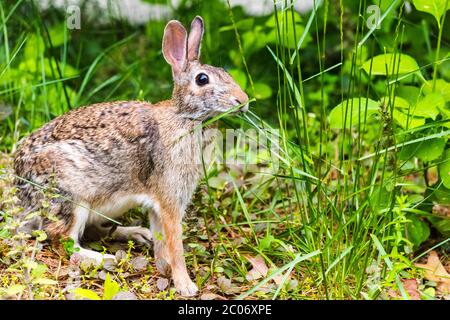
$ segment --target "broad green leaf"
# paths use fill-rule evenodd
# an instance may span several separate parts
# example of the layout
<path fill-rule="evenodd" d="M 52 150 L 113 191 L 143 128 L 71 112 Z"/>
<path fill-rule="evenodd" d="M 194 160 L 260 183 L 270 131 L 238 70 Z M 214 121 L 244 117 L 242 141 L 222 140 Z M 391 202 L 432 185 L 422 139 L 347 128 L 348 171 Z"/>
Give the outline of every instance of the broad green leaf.
<path fill-rule="evenodd" d="M 420 145 L 416 153 L 416 156 L 420 159 L 425 162 L 429 162 L 438 159 L 442 154 L 444 150 L 446 143 L 447 139 L 441 138 L 435 138 L 437 139 L 433 139 L 417 143 L 420 144 Z"/>
<path fill-rule="evenodd" d="M 263 29 L 263 28 L 259 26 L 250 31 L 244 32 L 242 36 L 243 48 L 245 52 L 249 55 L 254 52 L 258 51 L 266 46 L 268 42 L 266 33 Z"/>
<path fill-rule="evenodd" d="M 45 44 L 41 34 L 32 34 L 28 39 L 25 46 L 24 52 L 27 59 L 36 59 L 36 57 L 43 53 L 47 46 L 50 46 Z M 58 47 L 64 43 L 64 33 L 66 28 L 65 24 L 59 24 L 49 29 L 49 34 L 51 41 L 52 47 Z M 66 32 L 67 40 L 68 42 L 70 38 L 70 32 Z"/>
<path fill-rule="evenodd" d="M 418 127 L 424 124 L 425 122 L 425 118 L 414 117 L 396 109 L 394 109 L 393 113 L 393 117 L 396 122 L 404 129 L 410 129 Z"/>
<path fill-rule="evenodd" d="M 425 119 L 421 117 L 414 117 L 411 112 L 411 103 L 407 100 L 401 97 L 396 96 L 396 97 L 391 98 L 391 103 L 394 103 L 393 117 L 396 122 L 404 129 L 408 128 L 409 129 L 417 127 L 422 125 L 425 123 Z M 385 97 L 381 99 L 385 104 L 389 103 L 387 101 L 388 97 Z"/>
<path fill-rule="evenodd" d="M 450 2 L 448 3 L 446 8 L 446 0 L 413 0 L 414 5 L 418 11 L 426 12 L 434 16 L 439 26 L 440 26 L 440 19 L 442 16 L 446 11 L 446 10 L 450 9 Z"/>
<path fill-rule="evenodd" d="M 258 99 L 266 99 L 272 96 L 272 91 L 271 87 L 264 83 L 260 82 L 258 82 L 254 83 L 255 98 Z"/>
<path fill-rule="evenodd" d="M 371 99 L 367 98 L 351 98 L 353 99 L 346 100 L 334 107 L 330 114 L 329 120 L 330 122 L 330 127 L 334 129 L 342 129 L 344 125 L 344 121 L 345 119 L 345 128 L 349 128 L 358 124 L 359 118 L 361 121 L 361 125 L 363 124 L 364 118 L 367 113 L 367 121 L 372 114 L 378 113 L 379 109 L 379 103 Z M 367 112 L 366 111 L 366 105 L 367 107 Z"/>
<path fill-rule="evenodd" d="M 38 73 L 40 76 L 41 72 L 42 65 L 41 64 L 41 60 L 29 59 L 24 61 L 19 64 L 19 70 L 24 71 L 31 73 Z M 51 78 L 55 75 L 58 75 L 56 62 L 52 59 L 44 58 L 43 62 L 44 72 L 47 78 Z M 64 66 L 60 65 L 61 72 L 63 77 L 73 77 L 78 75 L 78 71 L 73 67 L 68 64 L 64 65 Z"/>
<path fill-rule="evenodd" d="M 408 101 L 410 105 L 415 105 L 419 99 L 420 95 L 421 95 L 420 90 L 420 89 L 415 86 L 408 86 L 404 85 L 406 86 L 399 86 L 395 91 L 397 97 L 400 97 Z"/>
<path fill-rule="evenodd" d="M 401 97 L 396 96 L 391 99 L 391 102 L 394 103 L 394 107 L 396 108 L 405 109 L 409 109 L 411 104 L 410 103 L 408 100 L 404 99 Z M 387 97 L 386 97 L 381 101 L 386 101 Z"/>
<path fill-rule="evenodd" d="M 435 90 L 434 92 L 440 94 L 445 101 L 446 102 L 450 101 L 450 83 L 446 82 L 446 81 L 441 79 L 437 79 L 435 85 Z M 422 89 L 424 94 L 427 95 L 434 93 L 433 92 L 433 82 L 434 81 L 430 80 L 423 85 Z"/>
<path fill-rule="evenodd" d="M 367 61 L 363 63 L 362 67 L 366 72 L 367 74 L 376 75 L 392 75 L 409 73 L 419 71 L 419 67 L 415 59 L 408 55 L 404 54 L 396 54 L 388 53 L 386 54 L 378 55 Z M 372 71 L 370 69 L 372 63 Z"/>
<path fill-rule="evenodd" d="M 98 294 L 91 290 L 80 288 L 76 288 L 74 292 L 76 297 L 81 298 L 86 298 L 90 300 L 101 300 L 101 299 L 98 295 Z"/>
<path fill-rule="evenodd" d="M 450 149 L 447 149 L 441 162 L 438 167 L 439 169 L 439 175 L 444 185 L 447 189 L 450 189 Z"/>
<path fill-rule="evenodd" d="M 432 222 L 433 226 L 445 237 L 450 237 L 450 219 L 441 219 L 439 218 L 435 220 L 437 221 Z"/>
<path fill-rule="evenodd" d="M 439 110 L 442 116 L 443 120 L 448 120 L 447 122 L 443 123 L 443 126 L 450 128 L 450 108 L 449 108 L 445 106 L 440 106 L 442 107 L 438 107 Z"/>
<path fill-rule="evenodd" d="M 434 121 L 439 113 L 438 107 L 441 107 L 445 105 L 445 101 L 443 97 L 438 93 L 430 93 L 419 100 L 415 106 L 411 108 L 411 115 L 418 116 L 428 118 L 432 118 Z"/>
<path fill-rule="evenodd" d="M 229 69 L 228 72 L 241 88 L 244 90 L 247 88 L 247 77 L 245 73 L 241 70 L 239 69 Z"/>
<path fill-rule="evenodd" d="M 409 221 L 405 226 L 405 234 L 407 239 L 413 243 L 416 248 L 420 246 L 420 244 L 427 240 L 430 235 L 430 229 L 426 222 L 423 221 L 413 214 L 407 214 L 406 216 Z"/>
<path fill-rule="evenodd" d="M 386 190 L 386 188 L 378 186 L 375 186 L 373 191 L 369 198 L 369 203 L 372 209 L 375 213 L 377 213 L 382 210 L 388 208 L 390 205 L 390 192 Z"/>
<path fill-rule="evenodd" d="M 120 287 L 118 283 L 116 281 L 112 280 L 109 273 L 107 273 L 104 284 L 104 289 L 103 300 L 111 300 L 113 296 L 119 292 L 120 291 Z"/>

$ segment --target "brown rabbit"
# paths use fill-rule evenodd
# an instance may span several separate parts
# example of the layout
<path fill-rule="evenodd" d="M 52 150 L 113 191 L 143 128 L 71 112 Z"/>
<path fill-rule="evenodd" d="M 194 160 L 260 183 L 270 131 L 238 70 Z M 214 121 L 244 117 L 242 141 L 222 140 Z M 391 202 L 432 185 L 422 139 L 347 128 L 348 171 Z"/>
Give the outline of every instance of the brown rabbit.
<path fill-rule="evenodd" d="M 82 248 L 80 242 L 86 227 L 93 226 L 119 240 L 131 239 L 148 245 L 153 238 L 155 259 L 165 259 L 170 266 L 175 287 L 184 296 L 196 295 L 198 289 L 189 277 L 185 263 L 182 240 L 182 219 L 197 184 L 202 175 L 202 152 L 212 145 L 213 135 L 205 128 L 199 130 L 199 135 L 191 133 L 206 120 L 242 105 L 240 112 L 248 109 L 248 97 L 225 70 L 203 64 L 199 60 L 200 48 L 204 27 L 202 18 L 197 16 L 192 22 L 189 36 L 180 22 L 172 20 L 166 25 L 163 42 L 163 56 L 172 67 L 174 87 L 172 98 L 155 104 L 138 101 L 128 101 L 101 103 L 73 110 L 51 121 L 24 140 L 16 153 L 14 165 L 17 176 L 16 182 L 21 200 L 26 210 L 24 214 L 40 208 L 43 198 L 41 186 L 51 187 L 61 195 L 50 200 L 49 213 L 59 219 L 28 220 L 30 228 L 44 228 L 50 237 L 72 237 L 80 255 L 100 261 L 113 256 Z M 115 230 L 104 216 L 115 219 L 137 205 L 149 208 L 150 228 L 118 226 Z"/>

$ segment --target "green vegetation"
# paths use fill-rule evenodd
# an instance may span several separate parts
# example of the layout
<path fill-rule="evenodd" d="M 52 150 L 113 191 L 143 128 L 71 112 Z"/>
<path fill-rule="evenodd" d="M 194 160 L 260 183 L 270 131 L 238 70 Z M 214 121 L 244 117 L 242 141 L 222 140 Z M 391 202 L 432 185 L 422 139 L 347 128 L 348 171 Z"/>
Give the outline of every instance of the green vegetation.
<path fill-rule="evenodd" d="M 380 1 L 357 1 L 316 0 L 316 10 L 301 14 L 294 10 L 290 0 L 279 1 L 274 13 L 256 17 L 247 15 L 241 6 L 231 7 L 232 0 L 183 0 L 170 16 L 187 26 L 196 14 L 204 17 L 206 29 L 202 52 L 204 62 L 225 67 L 254 100 L 245 115 L 220 119 L 221 128 L 279 129 L 278 171 L 269 166 L 214 166 L 209 169 L 196 194 L 186 220 L 187 264 L 195 273 L 202 298 L 335 299 L 447 299 L 450 293 L 448 274 L 433 275 L 415 264 L 436 253 L 444 267 L 450 265 L 448 257 L 450 228 L 450 20 L 446 18 L 450 4 L 449 0 Z M 74 251 L 69 240 L 50 245 L 43 230 L 31 237 L 18 232 L 15 218 L 22 209 L 17 206 L 12 184 L 11 155 L 20 139 L 55 117 L 71 109 L 96 102 L 139 99 L 154 102 L 170 97 L 172 84 L 170 68 L 161 56 L 161 42 L 166 19 L 135 26 L 121 19 L 106 16 L 105 22 L 83 13 L 79 31 L 66 28 L 66 12 L 53 8 L 40 13 L 36 0 L 0 2 L 0 230 L 0 297 L 19 298 L 64 299 L 68 293 L 91 299 L 110 299 L 119 292 L 127 292 L 140 299 L 156 298 L 171 299 L 178 298 L 164 276 L 163 267 L 153 264 L 151 251 L 130 244 L 115 244 L 107 239 L 89 244 L 96 250 L 115 253 L 120 258 L 118 266 L 93 266 L 67 257 Z M 133 210 L 123 220 L 123 224 L 146 220 L 140 210 Z M 375 26 L 370 4 L 380 8 L 379 29 Z"/>

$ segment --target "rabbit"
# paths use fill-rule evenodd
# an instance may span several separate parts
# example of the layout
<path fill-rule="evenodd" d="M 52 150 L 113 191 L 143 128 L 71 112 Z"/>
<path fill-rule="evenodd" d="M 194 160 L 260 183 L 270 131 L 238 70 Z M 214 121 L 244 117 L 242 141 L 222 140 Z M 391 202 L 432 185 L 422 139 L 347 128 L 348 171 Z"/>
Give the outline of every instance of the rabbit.
<path fill-rule="evenodd" d="M 189 35 L 181 23 L 176 20 L 169 21 L 165 27 L 162 45 L 163 56 L 172 68 L 174 87 L 171 99 L 153 104 L 141 101 L 123 101 L 99 103 L 75 109 L 52 120 L 20 142 L 14 157 L 14 165 L 18 195 L 27 213 L 40 208 L 46 190 L 56 190 L 59 196 L 49 198 L 47 216 L 40 220 L 32 219 L 28 221 L 30 229 L 43 228 L 51 239 L 64 237 L 73 239 L 75 248 L 81 256 L 101 261 L 109 258 L 114 259 L 113 255 L 96 252 L 82 247 L 80 243 L 86 228 L 92 226 L 118 240 L 131 239 L 140 244 L 153 245 L 155 260 L 164 259 L 170 267 L 174 286 L 182 296 L 192 296 L 198 294 L 198 288 L 190 278 L 186 269 L 182 239 L 182 218 L 203 173 L 201 154 L 215 142 L 209 126 L 201 128 L 204 122 L 227 111 L 234 113 L 248 111 L 249 97 L 224 69 L 202 64 L 199 59 L 204 27 L 203 19 L 198 15 L 192 21 Z M 132 207 L 149 208 L 150 229 L 139 226 L 126 227 L 121 225 L 113 228 L 108 218 L 117 219 Z M 200 125 L 201 129 L 191 134 Z M 201 143 L 197 140 L 199 134 L 201 138 Z"/>

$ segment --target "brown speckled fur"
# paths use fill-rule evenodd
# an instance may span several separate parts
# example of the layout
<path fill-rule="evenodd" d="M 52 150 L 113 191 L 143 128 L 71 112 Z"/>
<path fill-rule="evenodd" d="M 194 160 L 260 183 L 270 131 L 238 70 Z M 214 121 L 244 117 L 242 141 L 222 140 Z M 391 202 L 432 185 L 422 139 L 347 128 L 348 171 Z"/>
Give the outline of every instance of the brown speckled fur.
<path fill-rule="evenodd" d="M 77 247 L 86 226 L 103 224 L 108 221 L 91 211 L 96 211 L 115 219 L 136 204 L 153 207 L 149 215 L 153 237 L 155 258 L 164 258 L 171 266 L 175 287 L 184 295 L 194 295 L 198 290 L 188 276 L 184 260 L 181 236 L 181 220 L 203 170 L 200 159 L 203 149 L 213 142 L 212 130 L 206 129 L 194 131 L 202 122 L 248 100 L 247 96 L 223 69 L 201 64 L 198 59 L 204 22 L 197 16 L 192 23 L 189 39 L 185 30 L 179 22 L 171 20 L 166 27 L 163 45 L 164 56 L 172 66 L 175 85 L 172 99 L 154 104 L 141 101 L 121 101 L 95 104 L 73 110 L 51 121 L 24 140 L 16 152 L 14 165 L 16 173 L 20 178 L 16 179 L 20 199 L 27 210 L 24 214 L 40 208 L 44 193 L 42 187 L 55 191 L 62 196 L 50 199 L 50 213 L 59 218 L 57 222 L 47 219 L 42 222 L 50 237 L 64 236 L 74 238 Z M 118 227 L 114 233 L 118 239 L 130 238 L 139 242 L 147 243 L 151 235 L 149 230 L 141 227 Z M 196 84 L 195 79 L 200 72 L 209 75 L 210 84 L 202 86 Z M 80 247 L 82 255 L 98 258 L 100 254 Z M 158 231 L 162 233 L 163 239 L 159 241 L 155 235 Z M 197 133 L 202 135 L 202 144 L 199 146 Z M 40 221 L 30 221 L 35 229 Z"/>

